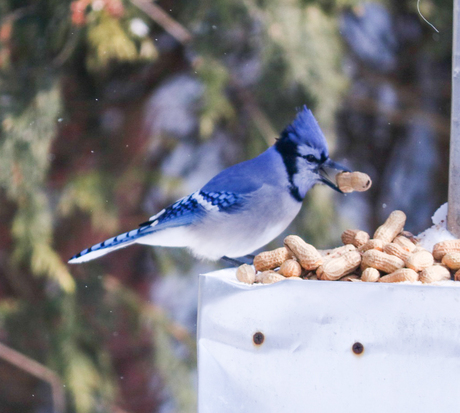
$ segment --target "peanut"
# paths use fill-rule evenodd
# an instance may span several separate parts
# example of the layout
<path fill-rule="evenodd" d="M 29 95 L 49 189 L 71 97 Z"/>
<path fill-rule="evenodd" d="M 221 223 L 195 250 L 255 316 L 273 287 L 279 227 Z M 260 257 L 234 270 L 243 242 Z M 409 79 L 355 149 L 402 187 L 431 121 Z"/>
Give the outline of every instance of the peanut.
<path fill-rule="evenodd" d="M 291 253 L 284 247 L 282 247 L 271 251 L 267 251 L 259 253 L 254 259 L 253 264 L 257 272 L 258 271 L 264 271 L 273 269 L 279 267 L 283 262 L 292 257 Z"/>
<path fill-rule="evenodd" d="M 450 269 L 453 270 L 459 270 L 460 268 L 460 252 L 450 252 L 445 255 L 442 259 L 442 263 Z"/>
<path fill-rule="evenodd" d="M 346 193 L 350 193 L 356 191 L 360 192 L 366 191 L 371 187 L 372 183 L 371 179 L 367 174 L 360 172 L 343 172 L 336 175 L 336 181 L 339 188 L 342 192 Z"/>
<path fill-rule="evenodd" d="M 437 264 L 439 265 L 434 265 L 424 269 L 420 274 L 420 281 L 424 283 L 429 283 L 433 282 L 446 280 L 450 280 L 451 276 L 449 270 L 445 266 Z"/>
<path fill-rule="evenodd" d="M 413 252 L 416 247 L 416 245 L 408 238 L 407 237 L 400 234 L 393 240 L 393 243 L 398 245 L 408 252 Z"/>
<path fill-rule="evenodd" d="M 323 265 L 322 265 L 318 267 L 316 271 L 317 278 L 318 280 L 322 280 L 323 270 Z"/>
<path fill-rule="evenodd" d="M 244 265 L 239 266 L 237 270 L 236 275 L 237 279 L 241 282 L 249 284 L 253 284 L 255 282 L 256 276 L 255 272 L 252 266 L 251 266 L 247 264 L 242 264 Z"/>
<path fill-rule="evenodd" d="M 390 283 L 408 281 L 413 282 L 418 280 L 419 276 L 414 270 L 406 268 L 401 268 L 387 275 L 380 278 L 378 282 Z"/>
<path fill-rule="evenodd" d="M 418 239 L 417 238 L 414 234 L 409 231 L 400 231 L 402 232 L 398 235 L 401 236 L 402 236 L 406 238 L 414 244 L 416 244 L 418 243 Z"/>
<path fill-rule="evenodd" d="M 434 260 L 433 256 L 430 252 L 426 251 L 420 251 L 416 252 L 406 259 L 405 263 L 408 268 L 412 269 L 418 273 L 426 268 L 430 267 L 434 264 Z"/>
<path fill-rule="evenodd" d="M 331 259 L 340 257 L 341 256 L 350 251 L 356 250 L 356 247 L 351 244 L 350 244 L 339 247 L 335 248 L 336 249 L 327 250 L 326 254 L 322 256 L 323 260 L 323 264 Z"/>
<path fill-rule="evenodd" d="M 440 242 L 434 245 L 433 250 L 433 255 L 435 259 L 441 261 L 444 256 L 445 255 L 450 252 L 460 252 L 460 239 L 456 239 L 454 240 L 448 240 Z"/>
<path fill-rule="evenodd" d="M 393 255 L 403 260 L 404 261 L 408 259 L 412 254 L 406 250 L 398 244 L 394 243 L 389 243 L 384 246 L 383 252 L 387 253 L 388 254 Z"/>
<path fill-rule="evenodd" d="M 361 276 L 361 280 L 365 282 L 376 282 L 379 280 L 380 276 L 380 274 L 378 270 L 374 268 L 370 267 L 368 267 L 363 271 Z"/>
<path fill-rule="evenodd" d="M 344 245 L 351 244 L 355 246 L 356 247 L 360 247 L 368 242 L 370 238 L 369 234 L 364 231 L 358 230 L 354 230 L 350 229 L 343 232 L 341 238 Z"/>
<path fill-rule="evenodd" d="M 286 277 L 300 277 L 301 273 L 302 273 L 302 269 L 300 265 L 296 260 L 290 259 L 289 259 L 282 264 L 279 270 L 279 274 L 280 274 Z"/>
<path fill-rule="evenodd" d="M 370 239 L 367 243 L 360 247 L 358 249 L 359 252 L 363 253 L 369 250 L 375 249 L 381 251 L 383 251 L 384 245 L 386 244 L 383 240 L 377 239 Z"/>
<path fill-rule="evenodd" d="M 318 280 L 318 276 L 317 275 L 313 273 L 313 274 L 308 276 L 307 279 L 310 280 Z"/>
<path fill-rule="evenodd" d="M 357 251 L 351 251 L 337 258 L 332 259 L 326 262 L 322 267 L 321 279 L 326 280 L 337 280 L 345 275 L 349 274 L 359 267 L 361 260 L 361 254 Z"/>
<path fill-rule="evenodd" d="M 260 282 L 264 284 L 269 284 L 278 282 L 283 280 L 287 278 L 274 271 L 268 270 L 270 271 L 265 271 L 261 274 L 260 278 Z"/>
<path fill-rule="evenodd" d="M 382 271 L 386 273 L 391 273 L 399 269 L 404 267 L 404 261 L 397 257 L 377 250 L 368 250 L 363 254 L 362 261 L 362 268 L 363 270 L 368 267 L 372 267 L 378 270 Z"/>
<path fill-rule="evenodd" d="M 412 252 L 413 254 L 417 252 L 424 251 L 428 251 L 423 247 L 418 245 L 417 244 L 415 248 Z"/>
<path fill-rule="evenodd" d="M 286 277 L 286 280 L 299 280 L 303 281 L 304 280 L 300 277 L 294 276 L 290 276 L 292 277 Z"/>
<path fill-rule="evenodd" d="M 460 281 L 460 270 L 457 270 L 454 276 L 454 280 L 456 281 Z"/>
<path fill-rule="evenodd" d="M 309 244 L 304 241 L 299 237 L 294 235 L 289 235 L 284 241 L 285 246 L 297 259 L 302 267 L 307 271 L 317 269 L 322 263 L 322 258 L 317 249 L 313 246 Z"/>
<path fill-rule="evenodd" d="M 382 239 L 383 241 L 388 243 L 393 241 L 396 236 L 402 231 L 406 221 L 406 216 L 404 212 L 398 210 L 394 210 L 389 216 L 383 225 L 382 225 L 375 231 L 373 239 Z"/>
<path fill-rule="evenodd" d="M 339 281 L 345 281 L 352 282 L 361 281 L 359 276 L 356 274 L 348 274 L 350 275 L 346 275 L 338 280 Z"/>

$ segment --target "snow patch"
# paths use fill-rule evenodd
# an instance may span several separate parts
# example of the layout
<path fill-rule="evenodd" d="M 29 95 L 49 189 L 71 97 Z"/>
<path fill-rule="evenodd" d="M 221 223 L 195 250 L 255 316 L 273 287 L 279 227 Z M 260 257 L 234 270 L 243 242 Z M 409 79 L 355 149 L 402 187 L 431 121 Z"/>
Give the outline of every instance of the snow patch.
<path fill-rule="evenodd" d="M 432 221 L 434 225 L 421 233 L 417 237 L 421 246 L 431 252 L 433 251 L 433 248 L 436 243 L 447 240 L 456 239 L 456 237 L 449 232 L 446 225 L 447 219 L 448 204 L 446 202 L 436 211 L 432 217 Z"/>

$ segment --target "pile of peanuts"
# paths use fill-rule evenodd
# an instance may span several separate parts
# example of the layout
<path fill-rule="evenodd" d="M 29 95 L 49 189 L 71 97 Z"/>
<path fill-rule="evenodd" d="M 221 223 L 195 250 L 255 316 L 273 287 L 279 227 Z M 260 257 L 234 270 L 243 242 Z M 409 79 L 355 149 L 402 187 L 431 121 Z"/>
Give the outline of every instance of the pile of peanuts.
<path fill-rule="evenodd" d="M 258 254 L 254 259 L 253 266 L 244 264 L 239 267 L 236 274 L 238 281 L 251 284 L 256 283 L 268 284 L 287 279 L 312 280 L 378 282 L 390 283 L 407 281 L 411 282 L 418 281 L 429 283 L 446 280 L 460 281 L 460 239 L 439 242 L 434 247 L 432 253 L 418 245 L 418 241 L 410 232 L 404 231 L 406 216 L 404 212 L 396 210 L 392 212 L 384 224 L 377 229 L 371 239 L 369 234 L 364 231 L 351 229 L 343 232 L 342 237 L 343 246 L 330 250 L 319 250 L 295 235 L 290 235 L 284 239 L 284 247 Z"/>

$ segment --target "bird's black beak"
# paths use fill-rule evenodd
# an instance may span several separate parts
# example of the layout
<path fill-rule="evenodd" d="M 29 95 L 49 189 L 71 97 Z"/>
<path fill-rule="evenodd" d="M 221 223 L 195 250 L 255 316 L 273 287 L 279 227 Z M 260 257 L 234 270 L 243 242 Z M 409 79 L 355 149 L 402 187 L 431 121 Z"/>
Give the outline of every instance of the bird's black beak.
<path fill-rule="evenodd" d="M 320 177 L 320 182 L 330 187 L 336 191 L 343 194 L 343 192 L 339 188 L 329 177 L 327 173 L 326 169 L 333 169 L 339 171 L 350 172 L 352 171 L 348 168 L 335 162 L 328 158 L 318 169 L 318 173 Z"/>

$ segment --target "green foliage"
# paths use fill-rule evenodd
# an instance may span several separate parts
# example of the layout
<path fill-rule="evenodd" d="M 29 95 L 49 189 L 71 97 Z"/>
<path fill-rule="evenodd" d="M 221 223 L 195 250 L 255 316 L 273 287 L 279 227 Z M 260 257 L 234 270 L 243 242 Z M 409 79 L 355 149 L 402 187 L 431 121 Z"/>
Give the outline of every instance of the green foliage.
<path fill-rule="evenodd" d="M 118 221 L 116 213 L 113 209 L 113 202 L 109 203 L 107 199 L 111 198 L 109 192 L 112 186 L 107 184 L 112 181 L 109 176 L 97 171 L 92 171 L 77 176 L 69 182 L 63 190 L 58 205 L 58 210 L 63 217 L 69 217 L 78 209 L 90 215 L 93 228 L 110 233 L 115 233 L 118 229 Z"/>
<path fill-rule="evenodd" d="M 2 133 L 3 139 L 0 143 L 0 184 L 5 190 L 10 199 L 17 203 L 17 210 L 12 227 L 12 235 L 15 241 L 12 264 L 18 266 L 25 265 L 29 266 L 34 274 L 47 276 L 59 284 L 64 291 L 72 292 L 75 287 L 72 277 L 65 266 L 51 246 L 53 229 L 52 217 L 48 199 L 44 186 L 49 164 L 49 152 L 51 144 L 56 132 L 56 123 L 60 108 L 59 83 L 55 81 L 49 86 L 39 90 L 34 98 L 22 112 L 5 111 L 2 126 Z"/>
<path fill-rule="evenodd" d="M 100 326 L 89 323 L 89 319 L 80 311 L 82 300 L 77 301 L 73 297 L 59 304 L 63 319 L 55 336 L 53 344 L 55 347 L 50 360 L 52 364 L 57 366 L 59 371 L 63 371 L 63 380 L 70 392 L 75 409 L 79 413 L 89 413 L 95 411 L 95 406 L 100 405 L 105 406 L 106 412 L 113 401 L 116 389 L 112 367 L 108 355 L 103 343 L 95 337 L 95 329 L 101 335 Z"/>
<path fill-rule="evenodd" d="M 197 74 L 206 86 L 204 93 L 200 116 L 200 135 L 206 138 L 210 137 L 214 131 L 216 123 L 222 120 L 230 120 L 235 117 L 235 112 L 225 92 L 225 90 L 230 80 L 228 70 L 218 60 L 210 58 L 201 58 L 196 64 Z"/>
<path fill-rule="evenodd" d="M 95 72 L 106 69 L 113 62 L 138 62 L 154 60 L 158 57 L 158 52 L 154 44 L 149 38 L 139 39 L 132 33 L 130 32 L 126 22 L 109 14 L 104 10 L 100 11 L 93 11 L 90 15 L 87 30 L 87 37 L 89 48 L 87 56 L 87 65 L 89 69 Z"/>

